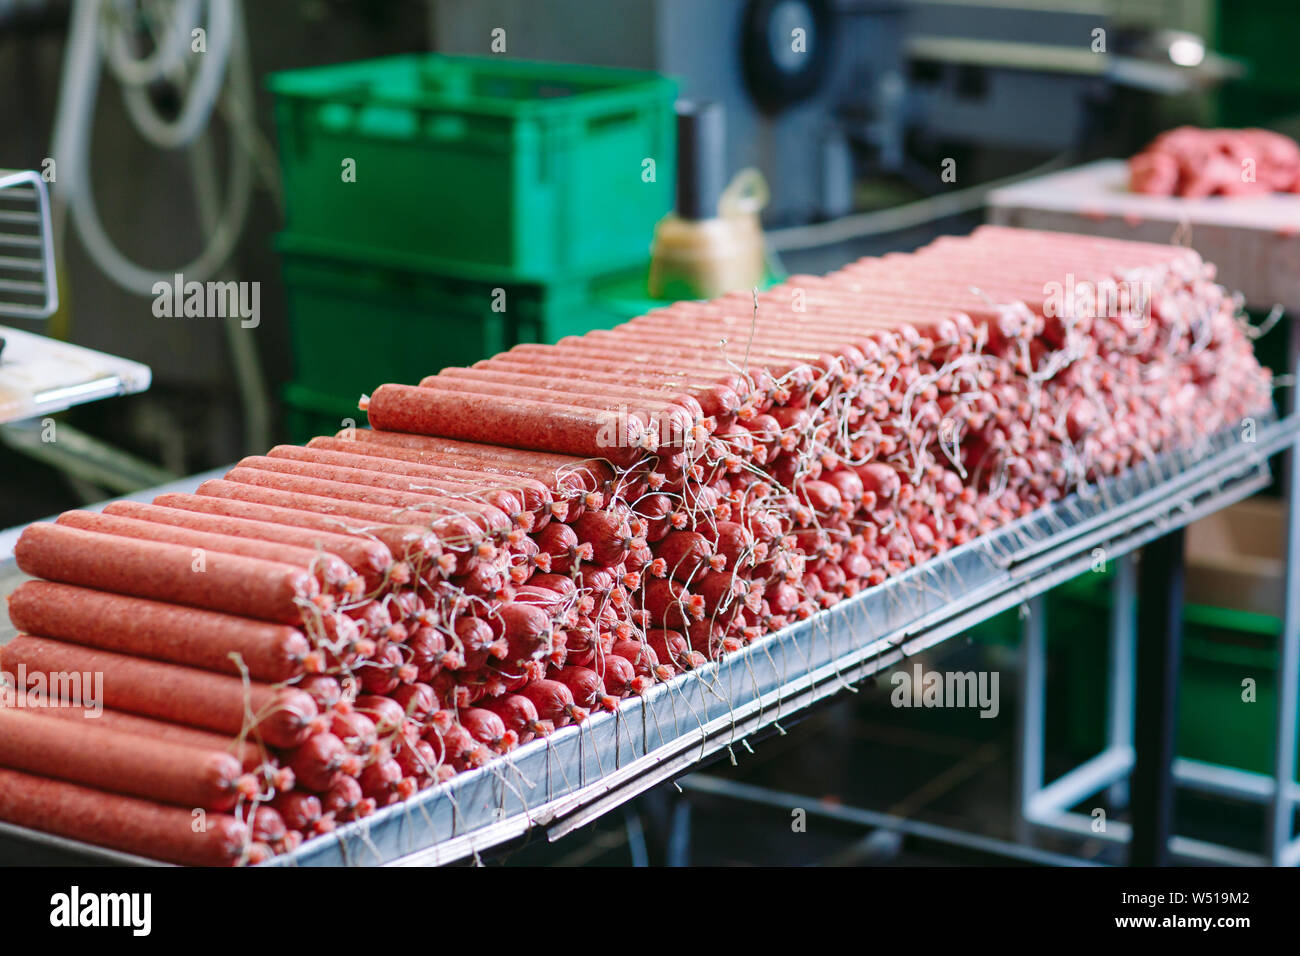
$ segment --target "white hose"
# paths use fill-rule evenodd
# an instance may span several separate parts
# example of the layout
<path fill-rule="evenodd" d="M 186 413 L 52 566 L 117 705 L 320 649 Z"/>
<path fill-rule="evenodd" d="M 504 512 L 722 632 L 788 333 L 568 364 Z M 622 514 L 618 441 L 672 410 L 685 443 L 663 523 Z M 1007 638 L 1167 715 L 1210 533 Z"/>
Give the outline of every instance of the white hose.
<path fill-rule="evenodd" d="M 204 0 L 208 11 L 204 53 L 199 56 L 199 65 L 179 115 L 173 121 L 164 120 L 153 107 L 145 84 L 122 84 L 123 99 L 134 124 L 144 137 L 159 148 L 173 149 L 191 145 L 207 125 L 225 84 L 227 64 L 235 41 L 242 43 L 243 30 L 241 20 L 238 41 L 233 36 L 234 22 L 239 19 L 238 0 Z M 182 22 L 183 50 L 189 50 L 191 42 L 190 32 Z M 184 72 L 179 61 L 173 72 Z"/>
<path fill-rule="evenodd" d="M 171 282 L 177 272 L 192 281 L 206 281 L 227 261 L 246 223 L 253 182 L 252 159 L 240 145 L 240 134 L 232 136 L 230 179 L 221 216 L 199 255 L 186 264 L 161 270 L 144 268 L 123 255 L 108 236 L 97 213 L 91 182 L 90 141 L 103 57 L 101 47 L 116 49 L 121 43 L 119 36 L 101 40 L 102 15 L 112 0 L 77 0 L 73 9 L 55 125 L 53 153 L 56 163 L 55 193 L 60 205 L 65 208 L 89 255 L 114 282 L 131 293 L 150 295 L 157 282 Z M 123 87 L 132 119 L 141 124 L 141 133 L 152 141 L 171 148 L 191 142 L 204 130 L 224 86 L 227 62 L 232 66 L 231 87 L 240 97 L 251 97 L 252 81 L 240 0 L 204 0 L 210 15 L 207 49 L 179 120 L 168 124 L 155 115 L 142 87 Z M 170 29 L 149 60 L 134 60 L 112 53 L 115 74 L 133 79 L 149 77 L 174 55 L 168 52 L 183 31 L 184 50 L 189 51 L 190 31 L 199 24 L 182 20 L 179 14 L 200 9 L 201 4 L 179 0 Z M 253 112 L 242 103 L 232 114 L 247 119 Z"/>
<path fill-rule="evenodd" d="M 172 13 L 162 40 L 155 38 L 155 48 L 152 54 L 143 58 L 134 57 L 127 48 L 129 33 L 121 27 L 130 14 L 128 0 L 113 0 L 114 9 L 101 8 L 103 28 L 99 32 L 102 53 L 106 64 L 121 84 L 128 86 L 143 86 L 171 76 L 181 65 L 190 45 L 192 25 L 199 22 L 200 0 L 176 0 L 168 5 Z"/>

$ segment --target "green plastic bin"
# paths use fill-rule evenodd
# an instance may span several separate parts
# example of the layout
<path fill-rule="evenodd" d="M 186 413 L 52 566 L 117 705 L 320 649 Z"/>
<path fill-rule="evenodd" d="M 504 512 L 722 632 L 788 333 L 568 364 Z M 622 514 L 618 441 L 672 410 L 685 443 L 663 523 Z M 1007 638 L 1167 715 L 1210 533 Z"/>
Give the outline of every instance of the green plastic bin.
<path fill-rule="evenodd" d="M 415 257 L 391 257 L 374 253 L 358 254 L 331 243 L 282 234 L 277 239 L 285 281 L 295 384 L 317 395 L 348 402 L 354 411 L 359 397 L 386 382 L 414 383 L 446 366 L 471 364 L 520 342 L 550 341 L 590 329 L 612 327 L 625 317 L 595 302 L 591 290 L 602 277 L 569 279 L 548 283 L 493 282 L 432 270 L 416 264 Z"/>
<path fill-rule="evenodd" d="M 1281 621 L 1268 615 L 1188 603 L 1184 605 L 1182 677 L 1177 725 L 1177 748 L 1180 756 L 1262 773 L 1271 773 L 1276 689 L 1277 645 Z M 1086 573 L 1046 594 L 1046 627 L 1052 682 L 1049 686 L 1047 720 L 1049 741 L 1059 741 L 1076 759 L 1087 759 L 1105 746 L 1106 703 L 1104 693 L 1108 662 L 1108 633 L 1111 603 L 1110 573 Z M 971 638 L 982 643 L 1007 647 L 1019 646 L 1019 611 L 1012 609 L 972 629 Z M 1247 677 L 1256 681 L 1254 702 L 1242 701 L 1242 680 Z"/>
<path fill-rule="evenodd" d="M 273 74 L 268 83 L 273 90 L 289 232 L 369 250 L 419 256 L 427 267 L 488 279 L 543 281 L 626 268 L 647 259 L 655 223 L 673 206 L 676 143 L 673 81 L 653 72 L 487 58 L 410 55 Z M 355 181 L 345 181 L 345 162 L 355 163 Z M 654 180 L 646 182 L 646 160 L 654 160 Z"/>
<path fill-rule="evenodd" d="M 517 338 L 513 328 L 523 307 L 506 287 L 506 304 L 520 304 L 518 309 L 493 310 L 493 285 L 425 270 L 406 269 L 340 253 L 323 244 L 282 235 L 278 240 L 289 310 L 289 329 L 297 383 L 317 393 L 351 401 L 353 408 L 361 395 L 386 382 L 414 383 L 445 366 L 468 364 L 506 348 Z"/>
<path fill-rule="evenodd" d="M 1272 772 L 1273 725 L 1276 706 L 1277 644 L 1282 624 L 1275 616 L 1188 603 L 1183 608 L 1183 653 L 1177 724 L 1177 750 L 1180 756 L 1261 773 Z M 1107 662 L 1106 638 L 1111 600 L 1108 576 L 1090 573 L 1051 593 L 1047 614 L 1047 627 L 1060 641 L 1065 682 L 1062 691 L 1064 729 L 1073 752 L 1093 753 L 1104 747 L 1104 685 Z M 1254 701 L 1242 700 L 1244 678 L 1255 681 Z"/>
<path fill-rule="evenodd" d="M 366 415 L 357 408 L 357 402 L 320 392 L 296 383 L 288 383 L 283 388 L 284 428 L 290 441 L 301 445 L 315 437 L 333 435 L 346 427 L 366 427 Z"/>

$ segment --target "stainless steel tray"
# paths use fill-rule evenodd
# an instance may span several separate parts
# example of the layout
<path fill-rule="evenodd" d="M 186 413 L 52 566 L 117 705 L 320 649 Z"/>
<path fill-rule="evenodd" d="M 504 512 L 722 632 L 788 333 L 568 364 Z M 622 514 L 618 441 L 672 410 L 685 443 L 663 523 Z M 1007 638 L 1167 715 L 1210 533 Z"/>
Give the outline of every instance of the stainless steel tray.
<path fill-rule="evenodd" d="M 1294 442 L 1300 430 L 1296 417 L 1277 422 L 1271 414 L 1260 416 L 1254 442 L 1241 442 L 1237 433 L 1220 436 L 1189 452 L 1164 455 L 931 561 L 798 624 L 768 636 L 721 661 L 651 688 L 643 696 L 623 701 L 617 712 L 599 714 L 397 805 L 311 841 L 265 865 L 434 865 L 455 862 L 513 841 L 535 827 L 554 840 L 725 749 L 744 745 L 745 738 L 824 698 L 1091 568 L 1101 548 L 1107 561 L 1250 494 L 1269 483 L 1267 458 Z M 6 860 L 6 843 L 44 844 L 65 854 L 71 842 L 7 827 L 0 831 L 0 863 Z M 84 862 L 125 863 L 121 855 L 84 845 Z"/>

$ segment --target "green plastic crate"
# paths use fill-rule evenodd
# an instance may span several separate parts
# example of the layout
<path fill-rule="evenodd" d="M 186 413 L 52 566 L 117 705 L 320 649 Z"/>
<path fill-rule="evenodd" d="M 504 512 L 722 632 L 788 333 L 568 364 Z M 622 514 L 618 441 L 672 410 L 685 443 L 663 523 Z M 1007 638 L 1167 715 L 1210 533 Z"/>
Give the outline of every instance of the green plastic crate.
<path fill-rule="evenodd" d="M 506 348 L 517 338 L 513 327 L 526 311 L 525 295 L 510 295 L 515 290 L 505 286 L 507 310 L 493 311 L 493 285 L 425 270 L 406 269 L 339 253 L 318 243 L 282 235 L 278 241 L 289 309 L 289 329 L 297 383 L 318 393 L 352 401 L 353 407 L 361 395 L 386 382 L 414 383 L 445 366 L 468 364 Z"/>
<path fill-rule="evenodd" d="M 357 409 L 357 403 L 319 392 L 295 383 L 289 383 L 283 389 L 284 411 L 284 429 L 292 443 L 304 444 L 314 437 L 333 435 L 347 427 L 366 427 L 366 416 Z"/>
<path fill-rule="evenodd" d="M 1212 101 L 1216 107 L 1215 124 L 1229 126 L 1272 126 L 1276 121 L 1291 119 L 1300 109 L 1300 73 L 1294 65 L 1294 30 L 1279 28 L 1279 24 L 1289 22 L 1296 12 L 1294 0 L 1252 0 L 1248 4 L 1235 0 L 1216 0 L 1210 18 L 1214 28 L 1210 44 L 1217 53 L 1241 60 L 1247 69 L 1245 75 L 1216 89 Z"/>
<path fill-rule="evenodd" d="M 1281 621 L 1268 615 L 1188 603 L 1183 608 L 1183 653 L 1177 724 L 1177 750 L 1180 756 L 1262 773 L 1271 773 L 1276 691 L 1277 645 Z M 1092 754 L 1103 746 L 1104 704 L 1100 691 L 1106 678 L 1107 636 L 1111 599 L 1108 576 L 1090 573 L 1051 593 L 1047 614 L 1047 628 L 1061 643 L 1065 675 L 1063 725 L 1073 751 Z M 1242 700 L 1244 677 L 1255 680 L 1254 702 Z M 1138 706 L 1143 707 L 1140 688 Z"/>
<path fill-rule="evenodd" d="M 1281 622 L 1272 616 L 1195 604 L 1184 604 L 1182 676 L 1177 724 L 1177 748 L 1180 756 L 1262 773 L 1271 772 L 1276 689 L 1277 643 Z M 1104 689 L 1107 673 L 1111 591 L 1111 573 L 1085 574 L 1046 594 L 1046 625 L 1052 681 L 1048 688 L 1048 737 L 1059 741 L 1079 760 L 1103 749 L 1106 708 Z M 1019 645 L 1019 613 L 1014 608 L 972 629 L 971 636 L 982 643 L 1010 647 Z M 1256 699 L 1252 704 L 1242 701 L 1242 678 L 1254 678 Z"/>
<path fill-rule="evenodd" d="M 359 397 L 386 382 L 414 383 L 446 366 L 471 364 L 520 342 L 554 341 L 563 336 L 615 325 L 626 318 L 594 301 L 592 290 L 602 277 L 569 279 L 548 283 L 492 282 L 430 270 L 374 253 L 360 255 L 341 250 L 337 245 L 283 234 L 277 239 L 288 298 L 290 337 L 297 385 L 316 394 L 348 402 L 354 410 Z"/>
<path fill-rule="evenodd" d="M 629 267 L 647 258 L 655 223 L 673 206 L 676 140 L 674 110 L 676 83 L 653 72 L 487 58 L 410 55 L 274 74 L 268 82 L 274 95 L 289 232 L 371 250 L 420 257 L 427 266 L 482 278 L 544 281 Z M 343 161 L 355 161 L 355 182 L 344 182 Z M 644 182 L 643 163 L 654 160 L 654 181 Z"/>

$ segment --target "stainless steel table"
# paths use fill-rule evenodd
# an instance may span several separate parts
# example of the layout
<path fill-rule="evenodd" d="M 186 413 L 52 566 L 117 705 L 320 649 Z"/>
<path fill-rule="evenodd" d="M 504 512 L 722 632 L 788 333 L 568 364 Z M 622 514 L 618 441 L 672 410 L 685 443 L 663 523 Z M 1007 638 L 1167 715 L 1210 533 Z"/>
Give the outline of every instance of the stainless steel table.
<path fill-rule="evenodd" d="M 745 745 L 747 736 L 782 725 L 790 716 L 974 625 L 1089 570 L 1099 551 L 1113 561 L 1265 486 L 1269 480 L 1267 458 L 1296 442 L 1300 429 L 1294 417 L 1278 422 L 1267 416 L 1248 444 L 1234 432 L 1182 453 L 1163 456 L 963 546 L 729 656 L 623 702 L 616 713 L 602 713 L 395 806 L 309 842 L 269 866 L 361 864 L 427 865 L 454 862 L 511 842 L 533 828 L 556 840 L 655 786 L 683 774 L 716 754 Z M 0 830 L 0 862 L 18 842 L 29 851 L 42 845 L 85 862 L 126 862 L 120 855 L 5 827 Z"/>

